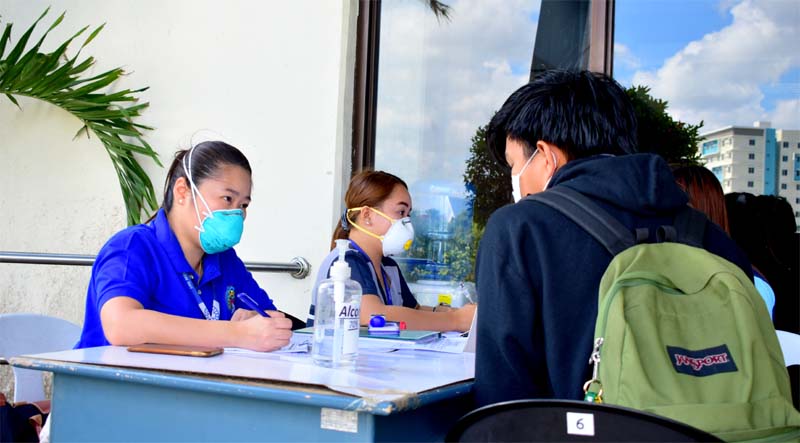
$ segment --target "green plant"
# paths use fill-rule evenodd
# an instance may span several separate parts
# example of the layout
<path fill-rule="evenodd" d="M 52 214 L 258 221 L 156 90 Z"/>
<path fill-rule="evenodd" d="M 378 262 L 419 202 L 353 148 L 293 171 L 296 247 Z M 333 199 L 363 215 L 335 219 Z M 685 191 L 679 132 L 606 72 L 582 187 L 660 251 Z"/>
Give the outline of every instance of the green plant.
<path fill-rule="evenodd" d="M 510 181 L 510 168 L 498 165 L 489 153 L 486 137 L 486 126 L 480 126 L 471 140 L 470 155 L 467 161 L 464 176 L 464 182 L 468 191 L 468 200 L 473 213 L 473 220 L 482 230 L 490 216 L 497 208 L 512 202 L 512 193 Z"/>
<path fill-rule="evenodd" d="M 703 125 L 702 120 L 697 126 L 675 120 L 667 112 L 668 102 L 651 96 L 649 87 L 643 86 L 633 86 L 625 90 L 634 106 L 638 122 L 638 129 L 637 133 L 640 152 L 648 152 L 661 155 L 668 163 L 699 164 L 698 144 L 699 140 L 699 130 Z"/>
<path fill-rule="evenodd" d="M 90 33 L 75 55 L 70 58 L 66 55 L 69 44 L 89 28 L 84 27 L 50 53 L 40 53 L 41 46 L 48 34 L 61 23 L 65 15 L 61 14 L 38 41 L 25 53 L 25 49 L 36 26 L 48 13 L 49 7 L 20 38 L 7 55 L 5 51 L 11 39 L 12 23 L 7 23 L 0 39 L 0 92 L 21 109 L 15 96 L 24 96 L 45 101 L 66 110 L 84 123 L 75 136 L 94 134 L 103 144 L 117 173 L 126 207 L 128 224 L 140 223 L 143 210 L 147 209 L 154 210 L 158 207 L 152 183 L 133 154 L 140 154 L 150 158 L 161 166 L 158 155 L 142 137 L 142 131 L 153 129 L 133 121 L 150 103 L 135 104 L 138 100 L 135 95 L 148 88 L 107 93 L 98 92 L 118 80 L 125 73 L 120 67 L 83 79 L 83 74 L 95 64 L 92 56 L 78 63 L 80 52 L 97 36 L 104 26 L 100 26 Z"/>

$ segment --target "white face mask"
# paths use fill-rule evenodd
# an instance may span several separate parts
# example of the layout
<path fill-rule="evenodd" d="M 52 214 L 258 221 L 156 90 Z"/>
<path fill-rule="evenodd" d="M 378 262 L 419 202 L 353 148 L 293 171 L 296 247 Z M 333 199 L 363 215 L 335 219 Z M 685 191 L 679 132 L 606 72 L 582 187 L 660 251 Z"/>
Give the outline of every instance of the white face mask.
<path fill-rule="evenodd" d="M 400 254 L 410 249 L 412 243 L 415 235 L 413 225 L 409 216 L 396 220 L 392 220 L 392 225 L 383 237 L 382 242 L 383 255 L 388 256 Z"/>
<path fill-rule="evenodd" d="M 375 238 L 381 240 L 383 255 L 388 256 L 400 254 L 410 249 L 412 243 L 415 235 L 413 225 L 410 217 L 406 217 L 399 219 L 394 219 L 374 208 L 370 208 L 376 213 L 392 222 L 392 224 L 385 234 L 381 236 L 375 234 L 363 228 L 349 219 L 349 214 L 347 219 L 350 224 L 359 230 Z M 350 211 L 360 210 L 364 207 L 348 209 L 348 215 Z"/>
<path fill-rule="evenodd" d="M 538 147 L 534 152 L 532 156 L 526 162 L 523 167 L 518 174 L 514 175 L 512 173 L 511 177 L 512 193 L 515 203 L 519 202 L 522 198 L 520 184 L 520 178 L 531 162 L 535 156 L 539 152 Z"/>

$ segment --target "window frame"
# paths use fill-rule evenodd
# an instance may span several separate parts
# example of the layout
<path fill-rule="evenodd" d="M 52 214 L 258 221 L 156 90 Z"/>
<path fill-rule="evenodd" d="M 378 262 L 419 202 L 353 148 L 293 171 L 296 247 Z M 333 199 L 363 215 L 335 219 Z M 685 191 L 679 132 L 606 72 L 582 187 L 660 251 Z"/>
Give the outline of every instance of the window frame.
<path fill-rule="evenodd" d="M 382 0 L 358 0 L 358 9 L 356 48 L 356 56 L 354 74 L 354 88 L 351 155 L 351 176 L 365 169 L 373 169 L 375 165 L 375 151 L 378 97 L 381 13 Z M 580 4 L 589 1 L 589 11 L 586 20 L 588 37 L 588 61 L 583 68 L 613 76 L 613 61 L 615 0 L 579 0 Z M 563 3 L 563 0 L 542 0 L 542 9 L 545 3 L 555 4 Z M 531 76 L 533 76 L 533 61 L 536 51 L 536 44 L 531 59 Z M 539 33 L 534 38 L 535 43 Z"/>

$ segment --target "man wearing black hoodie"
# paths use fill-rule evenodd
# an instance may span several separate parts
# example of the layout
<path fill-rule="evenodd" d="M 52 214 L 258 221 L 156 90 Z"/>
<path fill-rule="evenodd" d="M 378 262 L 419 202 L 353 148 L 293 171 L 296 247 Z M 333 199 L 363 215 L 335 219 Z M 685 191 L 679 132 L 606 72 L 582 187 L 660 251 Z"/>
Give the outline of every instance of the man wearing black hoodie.
<path fill-rule="evenodd" d="M 637 154 L 635 114 L 625 91 L 613 80 L 597 73 L 554 71 L 544 73 L 512 94 L 488 125 L 489 148 L 496 161 L 511 168 L 515 204 L 498 209 L 489 220 L 479 248 L 476 266 L 477 288 L 479 296 L 475 396 L 479 406 L 502 401 L 527 398 L 583 399 L 582 384 L 591 378 L 590 355 L 595 324 L 599 281 L 613 257 L 589 234 L 554 209 L 522 197 L 558 186 L 568 187 L 588 197 L 632 230 L 642 227 L 655 234 L 657 226 L 672 224 L 678 211 L 687 205 L 687 196 L 678 187 L 666 162 L 655 154 Z M 752 279 L 749 263 L 737 246 L 714 223 L 707 223 L 703 248 L 738 265 Z"/>

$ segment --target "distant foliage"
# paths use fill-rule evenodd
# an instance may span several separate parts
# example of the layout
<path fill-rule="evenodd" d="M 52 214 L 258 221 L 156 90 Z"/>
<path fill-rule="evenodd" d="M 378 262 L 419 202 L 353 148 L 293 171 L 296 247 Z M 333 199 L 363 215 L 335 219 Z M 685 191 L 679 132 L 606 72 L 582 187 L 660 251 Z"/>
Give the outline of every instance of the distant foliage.
<path fill-rule="evenodd" d="M 658 154 L 670 163 L 699 164 L 698 146 L 700 129 L 703 125 L 702 120 L 699 124 L 694 125 L 674 120 L 667 112 L 668 105 L 667 101 L 655 98 L 650 95 L 650 88 L 643 86 L 633 86 L 626 91 L 635 108 L 638 122 L 638 139 L 640 152 L 649 152 Z"/>
<path fill-rule="evenodd" d="M 486 135 L 486 126 L 480 126 L 471 140 L 470 157 L 467 161 L 464 176 L 464 180 L 468 193 L 468 200 L 473 212 L 473 220 L 481 230 L 486 224 L 490 215 L 499 207 L 512 202 L 512 193 L 510 181 L 510 169 L 497 164 L 492 158 L 488 150 Z"/>

